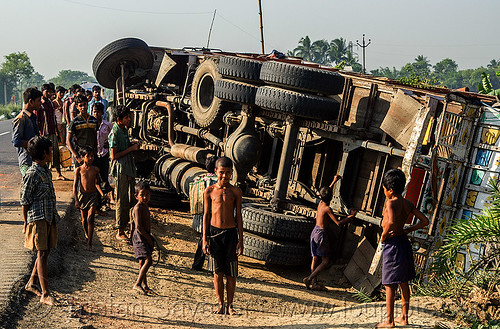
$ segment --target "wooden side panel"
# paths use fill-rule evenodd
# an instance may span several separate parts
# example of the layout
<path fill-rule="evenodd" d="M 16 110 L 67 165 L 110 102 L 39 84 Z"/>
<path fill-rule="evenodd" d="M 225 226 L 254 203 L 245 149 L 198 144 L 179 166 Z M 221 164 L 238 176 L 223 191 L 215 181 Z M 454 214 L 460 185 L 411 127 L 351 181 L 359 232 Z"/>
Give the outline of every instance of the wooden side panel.
<path fill-rule="evenodd" d="M 363 127 L 367 113 L 367 109 L 368 101 L 370 93 L 370 89 L 367 89 L 359 87 L 355 87 L 350 108 L 349 117 L 345 125 L 355 128 L 359 128 Z"/>
<path fill-rule="evenodd" d="M 369 129 L 377 132 L 379 131 L 383 121 L 387 115 L 389 110 L 392 99 L 392 94 L 386 92 L 382 92 L 378 91 L 378 96 L 375 103 L 375 108 L 373 112 L 372 119 L 370 123 Z"/>
<path fill-rule="evenodd" d="M 386 133 L 402 145 L 407 145 L 411 137 L 418 113 L 423 106 L 419 101 L 410 96 L 405 94 L 402 90 L 398 90 L 382 123 L 380 128 Z"/>
<path fill-rule="evenodd" d="M 354 254 L 345 269 L 344 274 L 346 277 L 357 290 L 364 288 L 366 293 L 371 294 L 381 282 L 381 271 L 379 270 L 372 275 L 368 273 L 373 257 L 375 253 L 375 249 L 371 245 L 366 238 L 363 238 L 359 244 Z"/>

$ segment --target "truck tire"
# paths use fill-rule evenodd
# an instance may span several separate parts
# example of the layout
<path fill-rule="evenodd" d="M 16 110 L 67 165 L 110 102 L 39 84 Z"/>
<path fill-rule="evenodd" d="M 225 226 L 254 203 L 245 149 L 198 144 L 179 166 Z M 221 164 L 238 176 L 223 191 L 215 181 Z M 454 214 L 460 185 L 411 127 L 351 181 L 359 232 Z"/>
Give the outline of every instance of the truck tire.
<path fill-rule="evenodd" d="M 193 215 L 192 226 L 193 230 L 199 233 L 202 233 L 203 221 L 203 214 L 195 214 Z"/>
<path fill-rule="evenodd" d="M 193 116 L 197 124 L 201 127 L 210 127 L 215 129 L 221 127 L 223 123 L 222 118 L 228 107 L 221 99 L 215 96 L 215 89 L 216 81 L 222 78 L 218 72 L 216 60 L 211 59 L 207 59 L 199 65 L 193 77 L 191 95 L 191 104 Z"/>
<path fill-rule="evenodd" d="M 255 98 L 257 91 L 258 87 L 254 85 L 238 81 L 225 79 L 217 80 L 215 90 L 215 96 L 221 99 L 232 102 L 254 105 L 255 103 Z"/>
<path fill-rule="evenodd" d="M 151 192 L 150 200 L 148 204 L 152 207 L 166 209 L 175 208 L 180 202 L 180 197 L 175 190 L 160 187 L 150 186 Z"/>
<path fill-rule="evenodd" d="M 267 237 L 292 241 L 296 240 L 303 241 L 309 239 L 311 231 L 314 227 L 314 222 L 302 216 L 291 215 L 276 213 L 272 212 L 267 205 L 250 203 L 252 204 L 243 204 L 242 211 L 243 227 L 246 231 Z"/>
<path fill-rule="evenodd" d="M 260 82 L 260 73 L 262 65 L 262 61 L 252 59 L 233 56 L 221 56 L 219 64 L 218 71 L 221 75 L 225 77 L 229 77 L 233 78 L 237 80 L 241 80 L 253 82 Z"/>
<path fill-rule="evenodd" d="M 297 92 L 279 88 L 267 86 L 258 87 L 255 103 L 258 106 L 263 108 L 308 118 L 326 120 L 326 121 L 336 119 L 338 115 L 340 107 L 340 103 L 330 98 L 307 94 Z"/>
<path fill-rule="evenodd" d="M 275 61 L 267 61 L 262 64 L 260 79 L 270 84 L 308 92 L 319 93 L 327 95 L 336 95 L 343 92 L 344 78 L 339 74 L 335 72 L 288 63 Z"/>
<path fill-rule="evenodd" d="M 301 244 L 290 242 L 277 241 L 266 239 L 250 233 L 244 232 L 244 237 L 243 242 L 244 246 L 243 255 L 256 259 L 265 261 L 270 263 L 282 265 L 303 265 L 310 262 L 310 248 L 306 243 Z"/>
<path fill-rule="evenodd" d="M 104 47 L 95 57 L 92 64 L 94 75 L 101 86 L 111 89 L 116 89 L 116 81 L 121 75 L 121 67 L 119 63 L 126 62 L 127 66 L 133 70 L 138 69 L 148 70 L 152 68 L 154 59 L 153 58 L 153 54 L 148 45 L 142 40 L 135 38 L 124 38 L 113 42 Z"/>

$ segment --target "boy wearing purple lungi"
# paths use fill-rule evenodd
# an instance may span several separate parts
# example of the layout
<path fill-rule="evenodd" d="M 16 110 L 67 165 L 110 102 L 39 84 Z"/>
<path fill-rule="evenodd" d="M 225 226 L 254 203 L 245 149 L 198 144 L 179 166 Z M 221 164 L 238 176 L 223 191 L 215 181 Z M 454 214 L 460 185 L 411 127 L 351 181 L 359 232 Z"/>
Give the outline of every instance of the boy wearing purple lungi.
<path fill-rule="evenodd" d="M 329 205 L 333 196 L 332 188 L 337 181 L 341 179 L 341 175 L 335 175 L 335 176 L 331 184 L 320 189 L 320 198 L 321 200 L 317 207 L 316 224 L 311 234 L 310 241 L 312 258 L 311 270 L 311 274 L 303 279 L 306 288 L 321 291 L 325 291 L 329 290 L 325 286 L 321 285 L 317 282 L 317 275 L 329 265 L 331 248 L 326 228 L 331 220 L 339 226 L 349 221 L 356 216 L 356 212 L 354 209 L 350 211 L 350 214 L 341 220 L 337 219 Z"/>
<path fill-rule="evenodd" d="M 386 200 L 383 214 L 381 242 L 384 246 L 382 255 L 383 259 L 382 270 L 382 283 L 386 288 L 386 298 L 387 320 L 378 324 L 376 328 L 391 328 L 395 326 L 395 322 L 401 325 L 408 325 L 408 315 L 410 298 L 409 281 L 415 278 L 415 272 L 412 248 L 406 234 L 425 227 L 430 223 L 427 217 L 421 212 L 409 201 L 403 198 L 402 194 L 404 190 L 406 181 L 404 173 L 398 169 L 392 169 L 385 173 L 382 183 Z M 394 319 L 394 304 L 396 289 L 399 284 L 402 298 L 402 313 L 400 317 Z M 404 228 L 405 222 L 410 214 L 414 215 L 419 221 L 414 225 Z"/>

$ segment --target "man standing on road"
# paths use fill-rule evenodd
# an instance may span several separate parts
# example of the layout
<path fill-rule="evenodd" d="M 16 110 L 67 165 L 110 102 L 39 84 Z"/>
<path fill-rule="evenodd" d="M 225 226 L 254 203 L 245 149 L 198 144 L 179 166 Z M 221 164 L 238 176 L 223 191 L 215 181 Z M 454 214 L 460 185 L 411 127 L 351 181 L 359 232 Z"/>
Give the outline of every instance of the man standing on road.
<path fill-rule="evenodd" d="M 17 148 L 19 161 L 20 170 L 23 177 L 32 163 L 32 159 L 27 150 L 28 141 L 33 137 L 39 135 L 39 130 L 37 121 L 37 117 L 34 111 L 39 109 L 41 105 L 42 92 L 35 87 L 30 87 L 23 92 L 24 108 L 16 117 L 13 121 L 12 141 L 13 145 Z"/>
<path fill-rule="evenodd" d="M 116 225 L 118 228 L 118 232 L 116 236 L 117 240 L 129 240 L 125 233 L 126 226 L 130 223 L 130 209 L 134 206 L 135 200 L 135 187 L 136 169 L 132 152 L 139 150 L 140 145 L 136 143 L 132 144 L 129 139 L 128 128 L 131 120 L 130 111 L 127 107 L 120 105 L 116 107 L 116 121 L 109 136 L 109 150 L 112 161 L 111 172 L 115 180 L 116 210 Z"/>
<path fill-rule="evenodd" d="M 51 167 L 56 169 L 58 175 L 57 180 L 65 180 L 61 173 L 59 149 L 58 144 L 58 136 L 59 132 L 57 128 L 57 124 L 56 120 L 54 107 L 51 98 L 55 92 L 50 84 L 42 84 L 42 92 L 41 107 L 36 111 L 37 116 L 40 135 L 48 138 L 52 142 L 53 150 L 53 156 L 51 162 Z"/>

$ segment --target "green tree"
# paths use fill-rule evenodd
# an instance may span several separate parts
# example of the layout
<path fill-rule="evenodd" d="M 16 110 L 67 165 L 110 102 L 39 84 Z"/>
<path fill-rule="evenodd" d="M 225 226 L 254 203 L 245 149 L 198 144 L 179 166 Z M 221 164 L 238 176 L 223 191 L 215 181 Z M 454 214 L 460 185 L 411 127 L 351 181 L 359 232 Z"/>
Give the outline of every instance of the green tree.
<path fill-rule="evenodd" d="M 41 85 L 45 83 L 44 76 L 37 72 L 35 72 L 29 76 L 22 79 L 20 85 L 24 87 L 32 86 L 36 86 L 40 89 Z"/>
<path fill-rule="evenodd" d="M 27 79 L 34 73 L 34 69 L 26 52 L 17 52 L 4 56 L 5 61 L 2 64 L 0 70 L 6 80 L 11 87 L 7 96 L 7 99 L 10 100 L 14 92 L 21 95 L 22 89 L 21 81 Z"/>
<path fill-rule="evenodd" d="M 453 60 L 449 58 L 446 58 L 437 63 L 433 66 L 434 70 L 433 74 L 435 78 L 441 82 L 440 85 L 444 86 L 448 88 L 455 89 L 462 87 L 459 82 L 458 71 L 458 64 Z"/>
<path fill-rule="evenodd" d="M 489 69 L 495 70 L 498 69 L 500 65 L 500 61 L 494 59 L 493 58 L 487 66 L 488 70 Z"/>
<path fill-rule="evenodd" d="M 4 73 L 0 71 L 0 104 L 5 105 L 9 103 L 10 101 L 10 97 L 12 94 L 14 86 L 15 88 L 13 81 L 9 79 L 9 77 Z M 7 94 L 7 98 L 5 98 L 5 94 Z"/>
<path fill-rule="evenodd" d="M 362 72 L 362 66 L 359 62 L 357 56 L 350 51 L 347 51 L 344 57 L 343 63 L 344 62 L 346 66 L 351 66 L 353 71 L 356 72 Z"/>
<path fill-rule="evenodd" d="M 442 76 L 456 73 L 458 68 L 458 64 L 453 60 L 449 58 L 447 58 L 442 60 L 434 65 L 434 73 L 440 76 Z"/>
<path fill-rule="evenodd" d="M 2 65 L 0 71 L 5 74 L 6 74 L 9 79 L 13 80 L 16 84 L 20 82 L 21 79 L 25 79 L 34 73 L 34 69 L 26 52 L 17 52 L 5 56 L 5 61 Z"/>
<path fill-rule="evenodd" d="M 318 40 L 313 42 L 311 46 L 312 60 L 314 62 L 319 64 L 326 65 L 329 63 L 328 52 L 329 48 L 329 44 L 328 41 L 323 39 L 324 40 Z"/>
<path fill-rule="evenodd" d="M 401 72 L 399 71 L 394 67 L 393 66 L 392 70 L 388 67 L 381 67 L 378 69 L 370 71 L 372 72 L 370 73 L 376 76 L 385 77 L 392 79 L 399 79 L 401 76 Z"/>
<path fill-rule="evenodd" d="M 335 64 L 338 64 L 347 59 L 347 53 L 349 52 L 349 48 L 346 42 L 346 40 L 341 37 L 342 38 L 337 38 L 333 40 L 330 42 L 330 46 L 328 50 L 328 56 L 330 61 Z"/>
<path fill-rule="evenodd" d="M 307 61 L 311 61 L 313 57 L 312 52 L 312 44 L 310 38 L 307 36 L 300 39 L 299 44 L 293 51 L 294 55 L 300 57 Z"/>
<path fill-rule="evenodd" d="M 82 71 L 65 70 L 61 70 L 56 77 L 49 79 L 49 82 L 53 83 L 57 86 L 62 86 L 68 88 L 74 84 L 80 84 L 84 82 L 94 82 L 95 78 Z"/>
<path fill-rule="evenodd" d="M 430 69 L 432 66 L 429 62 L 429 61 L 426 57 L 422 55 L 418 55 L 414 60 L 414 63 L 410 64 L 413 66 L 415 73 L 423 77 L 429 78 L 431 72 Z"/>
<path fill-rule="evenodd" d="M 492 179 L 490 183 L 491 194 L 489 198 L 490 204 L 486 206 L 481 215 L 475 215 L 471 218 L 459 220 L 455 225 L 451 226 L 444 237 L 444 242 L 435 255 L 433 264 L 434 278 L 430 283 L 430 289 L 423 289 L 428 293 L 444 297 L 451 297 L 461 306 L 462 310 L 470 311 L 468 302 L 469 296 L 481 296 L 480 305 L 473 306 L 485 311 L 495 298 L 495 292 L 500 291 L 500 195 L 500 187 L 499 182 Z M 485 253 L 469 263 L 469 267 L 464 270 L 457 267 L 457 258 L 460 251 L 470 255 L 470 249 L 472 245 L 482 245 L 485 249 Z M 479 312 L 479 321 L 491 320 L 492 313 L 486 312 Z"/>

